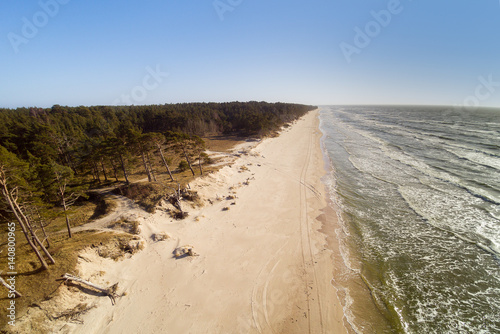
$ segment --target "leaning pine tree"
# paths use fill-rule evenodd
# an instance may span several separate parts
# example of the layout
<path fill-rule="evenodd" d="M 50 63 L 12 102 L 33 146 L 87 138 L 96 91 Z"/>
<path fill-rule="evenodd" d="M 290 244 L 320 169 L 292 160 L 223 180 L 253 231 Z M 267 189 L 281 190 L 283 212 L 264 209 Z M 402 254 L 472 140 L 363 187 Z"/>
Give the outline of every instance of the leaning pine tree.
<path fill-rule="evenodd" d="M 28 168 L 22 160 L 18 159 L 16 155 L 10 152 L 0 145 L 0 190 L 3 207 L 3 211 L 11 214 L 21 228 L 24 235 L 29 245 L 37 257 L 43 269 L 48 269 L 47 263 L 38 248 L 42 251 L 51 263 L 55 265 L 55 261 L 47 250 L 34 231 L 31 225 L 30 220 L 23 209 L 22 201 L 27 200 L 23 195 L 23 190 L 29 187 L 26 180 Z"/>
<path fill-rule="evenodd" d="M 73 180 L 74 177 L 73 172 L 69 167 L 59 165 L 53 162 L 52 163 L 52 168 L 54 175 L 54 180 L 53 184 L 58 198 L 63 209 L 64 214 L 68 232 L 68 237 L 72 239 L 72 234 L 68 212 L 69 208 L 75 203 L 82 194 L 81 192 L 70 188 L 70 184 Z"/>
<path fill-rule="evenodd" d="M 200 174 L 203 174 L 202 165 L 202 158 L 207 155 L 203 155 L 205 148 L 205 143 L 201 137 L 197 136 L 179 132 L 167 132 L 165 135 L 168 141 L 175 151 L 185 158 L 185 160 L 193 176 L 195 176 L 195 173 L 192 164 L 193 155 L 198 157 L 199 164 Z"/>

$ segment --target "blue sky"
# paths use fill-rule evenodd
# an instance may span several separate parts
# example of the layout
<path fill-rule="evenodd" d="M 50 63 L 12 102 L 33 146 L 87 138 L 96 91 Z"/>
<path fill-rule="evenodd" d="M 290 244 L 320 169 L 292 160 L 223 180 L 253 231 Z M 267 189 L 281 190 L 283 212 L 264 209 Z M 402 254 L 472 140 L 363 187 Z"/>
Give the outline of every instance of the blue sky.
<path fill-rule="evenodd" d="M 152 104 L 203 101 L 278 101 L 314 104 L 423 104 L 500 106 L 500 2 L 496 0 L 417 1 L 297 0 L 196 0 L 97 1 L 59 0 L 24 1 L 5 0 L 0 3 L 0 107 L 71 105 Z"/>

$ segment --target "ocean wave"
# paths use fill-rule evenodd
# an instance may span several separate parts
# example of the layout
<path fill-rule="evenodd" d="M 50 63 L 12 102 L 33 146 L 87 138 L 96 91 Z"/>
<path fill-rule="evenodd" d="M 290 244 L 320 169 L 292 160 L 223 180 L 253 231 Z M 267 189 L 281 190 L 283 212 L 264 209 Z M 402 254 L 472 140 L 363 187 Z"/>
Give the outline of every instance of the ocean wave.
<path fill-rule="evenodd" d="M 474 244 L 484 250 L 497 257 L 500 255 L 500 221 L 493 219 L 478 207 L 472 206 L 469 198 L 454 191 L 454 196 L 447 192 L 433 190 L 429 187 L 422 185 L 409 185 L 405 186 L 401 186 L 397 189 L 410 207 L 430 224 L 445 231 L 452 233 L 457 237 L 463 240 Z M 475 203 L 479 206 L 482 203 Z"/>
<path fill-rule="evenodd" d="M 445 147 L 444 149 L 449 152 L 457 156 L 457 157 L 465 159 L 477 164 L 500 171 L 500 156 L 490 153 L 484 151 L 480 151 L 475 149 L 463 147 L 451 146 L 453 147 Z"/>
<path fill-rule="evenodd" d="M 448 121 L 438 109 L 379 107 L 344 107 L 339 113 L 334 106 L 322 112 L 322 129 L 325 133 L 325 149 L 335 170 L 335 185 L 329 189 L 342 214 L 342 228 L 338 236 L 343 238 L 345 263 L 360 273 L 380 309 L 387 308 L 393 331 L 409 333 L 500 332 L 500 302 L 500 180 L 498 176 L 498 137 L 500 126 L 498 115 L 479 112 L 474 115 L 460 115 Z M 362 325 L 354 299 L 346 312 L 352 316 L 349 321 Z M 348 292 L 351 297 L 356 298 L 352 290 Z"/>

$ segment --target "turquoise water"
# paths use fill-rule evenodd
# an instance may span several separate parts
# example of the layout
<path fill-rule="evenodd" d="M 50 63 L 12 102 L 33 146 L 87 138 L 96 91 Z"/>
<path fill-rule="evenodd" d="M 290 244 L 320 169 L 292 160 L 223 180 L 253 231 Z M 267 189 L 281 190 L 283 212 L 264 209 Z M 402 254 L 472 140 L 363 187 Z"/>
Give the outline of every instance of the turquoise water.
<path fill-rule="evenodd" d="M 337 233 L 342 245 L 342 252 L 347 271 L 337 277 L 336 283 L 344 297 L 345 313 L 354 330 L 360 333 L 500 333 L 500 110 L 480 109 L 473 111 L 451 110 L 440 107 L 329 106 L 322 108 L 320 115 L 324 149 L 331 163 L 331 171 L 326 181 L 332 201 L 339 207 L 342 229 Z M 373 307 L 372 313 L 380 316 L 380 320 L 367 320 L 363 310 L 369 302 L 357 300 L 352 285 L 346 277 L 359 280 L 369 293 Z"/>

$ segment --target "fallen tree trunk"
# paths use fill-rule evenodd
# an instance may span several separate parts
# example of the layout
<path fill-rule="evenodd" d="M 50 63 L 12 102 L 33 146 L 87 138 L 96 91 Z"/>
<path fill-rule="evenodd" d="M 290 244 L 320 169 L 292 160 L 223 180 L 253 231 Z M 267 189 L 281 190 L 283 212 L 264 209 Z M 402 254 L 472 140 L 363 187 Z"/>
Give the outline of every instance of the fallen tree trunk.
<path fill-rule="evenodd" d="M 65 280 L 65 282 L 74 282 L 82 284 L 92 288 L 102 293 L 107 296 L 111 299 L 113 306 L 115 303 L 115 298 L 119 296 L 115 293 L 118 287 L 118 283 L 115 284 L 107 288 L 104 288 L 83 279 L 81 278 L 67 273 L 57 280 Z"/>

